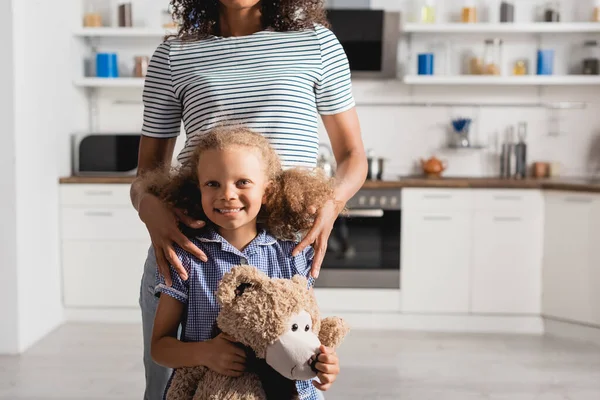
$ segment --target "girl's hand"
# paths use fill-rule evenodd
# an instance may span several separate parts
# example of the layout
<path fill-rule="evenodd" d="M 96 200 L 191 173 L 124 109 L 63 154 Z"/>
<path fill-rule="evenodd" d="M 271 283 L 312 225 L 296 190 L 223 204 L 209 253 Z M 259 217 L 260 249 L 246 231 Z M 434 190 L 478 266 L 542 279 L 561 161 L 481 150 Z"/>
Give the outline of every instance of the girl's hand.
<path fill-rule="evenodd" d="M 172 243 L 176 243 L 182 248 L 203 261 L 207 261 L 206 254 L 190 241 L 179 229 L 177 223 L 180 221 L 192 228 L 198 229 L 204 226 L 205 222 L 191 219 L 180 210 L 172 211 L 158 198 L 150 194 L 146 194 L 140 201 L 138 208 L 140 217 L 145 224 L 150 235 L 155 252 L 159 271 L 164 278 L 167 285 L 171 286 L 172 282 L 169 265 L 172 265 L 182 279 L 187 281 L 187 273 L 176 254 Z"/>
<path fill-rule="evenodd" d="M 293 250 L 292 255 L 296 256 L 302 252 L 306 247 L 312 244 L 315 252 L 310 273 L 313 278 L 318 278 L 322 262 L 324 258 L 327 247 L 328 239 L 333 228 L 334 223 L 343 207 L 340 203 L 330 200 L 317 210 L 317 214 L 313 226 L 301 242 Z"/>
<path fill-rule="evenodd" d="M 315 367 L 319 372 L 317 374 L 320 383 L 313 380 L 313 385 L 318 389 L 322 391 L 327 391 L 336 379 L 340 371 L 339 360 L 334 350 L 321 344 L 320 348 L 321 354 L 318 355 Z"/>
<path fill-rule="evenodd" d="M 216 372 L 226 376 L 237 377 L 241 375 L 245 371 L 246 357 L 245 351 L 237 345 L 234 339 L 223 333 L 212 339 L 204 342 L 206 346 L 203 351 L 201 364 Z"/>

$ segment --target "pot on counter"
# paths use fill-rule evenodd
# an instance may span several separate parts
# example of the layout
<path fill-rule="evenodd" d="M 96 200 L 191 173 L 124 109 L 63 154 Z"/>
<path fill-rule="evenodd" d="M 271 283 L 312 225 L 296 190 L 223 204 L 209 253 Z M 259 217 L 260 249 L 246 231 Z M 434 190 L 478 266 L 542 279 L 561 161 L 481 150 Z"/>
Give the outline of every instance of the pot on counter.
<path fill-rule="evenodd" d="M 421 166 L 426 176 L 432 178 L 440 178 L 443 171 L 447 169 L 447 161 L 443 161 L 433 156 L 427 160 L 421 159 Z"/>

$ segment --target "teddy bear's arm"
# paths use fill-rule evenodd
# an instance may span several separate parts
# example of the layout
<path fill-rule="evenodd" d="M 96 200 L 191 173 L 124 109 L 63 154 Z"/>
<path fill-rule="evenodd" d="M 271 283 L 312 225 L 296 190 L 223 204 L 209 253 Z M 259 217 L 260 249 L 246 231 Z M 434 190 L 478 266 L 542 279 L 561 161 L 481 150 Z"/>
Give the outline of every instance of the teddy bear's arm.
<path fill-rule="evenodd" d="M 348 332 L 349 328 L 345 321 L 338 317 L 327 317 L 321 321 L 321 326 L 319 334 L 319 339 L 322 344 L 328 347 L 333 348 L 337 348 L 341 343 Z"/>
<path fill-rule="evenodd" d="M 199 383 L 203 377 L 206 371 L 206 367 L 185 367 L 176 369 L 167 393 L 166 400 L 192 400 L 197 389 Z"/>

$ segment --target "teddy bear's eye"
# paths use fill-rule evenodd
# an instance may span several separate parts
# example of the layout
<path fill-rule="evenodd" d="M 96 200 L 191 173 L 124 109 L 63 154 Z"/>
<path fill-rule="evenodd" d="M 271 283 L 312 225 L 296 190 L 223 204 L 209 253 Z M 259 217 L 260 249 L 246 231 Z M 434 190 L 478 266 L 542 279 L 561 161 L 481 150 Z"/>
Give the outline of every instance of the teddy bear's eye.
<path fill-rule="evenodd" d="M 293 324 L 292 327 L 292 331 L 294 332 L 298 330 L 298 326 L 297 324 Z"/>
<path fill-rule="evenodd" d="M 308 332 L 310 329 L 309 325 L 307 324 L 305 327 L 305 332 Z"/>

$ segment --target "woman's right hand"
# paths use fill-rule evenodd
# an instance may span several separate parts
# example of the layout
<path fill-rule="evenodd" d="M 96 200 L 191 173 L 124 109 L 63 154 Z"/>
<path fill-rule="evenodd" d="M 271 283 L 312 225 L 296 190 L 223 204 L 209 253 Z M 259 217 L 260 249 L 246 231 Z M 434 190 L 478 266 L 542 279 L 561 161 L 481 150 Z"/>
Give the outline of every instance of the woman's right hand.
<path fill-rule="evenodd" d="M 244 350 L 237 344 L 233 338 L 223 333 L 221 333 L 213 339 L 203 342 L 202 359 L 200 364 L 205 366 L 214 371 L 223 375 L 234 377 L 239 377 L 245 371 L 246 365 L 246 355 Z"/>
<path fill-rule="evenodd" d="M 171 286 L 172 282 L 169 265 L 172 265 L 182 279 L 187 280 L 187 273 L 180 261 L 173 247 L 173 243 L 177 243 L 183 249 L 194 255 L 202 261 L 208 261 L 205 253 L 201 250 L 184 235 L 180 230 L 178 226 L 178 220 L 192 228 L 197 229 L 204 226 L 205 222 L 192 219 L 180 210 L 173 211 L 156 196 L 146 193 L 139 203 L 138 210 L 140 217 L 145 224 L 150 235 L 155 252 L 159 271 L 164 278 L 167 285 Z"/>

